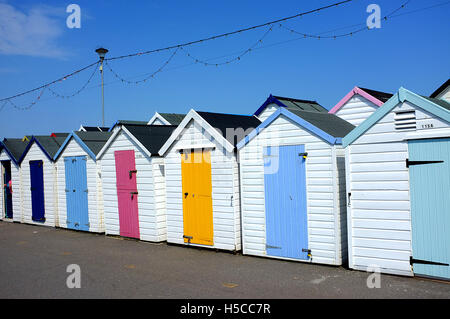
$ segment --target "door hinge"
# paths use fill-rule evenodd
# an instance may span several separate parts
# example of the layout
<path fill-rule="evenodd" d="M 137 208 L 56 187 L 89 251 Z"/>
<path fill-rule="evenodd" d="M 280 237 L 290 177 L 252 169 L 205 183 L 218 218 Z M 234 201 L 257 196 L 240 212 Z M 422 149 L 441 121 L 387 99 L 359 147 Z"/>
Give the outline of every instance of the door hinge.
<path fill-rule="evenodd" d="M 307 152 L 303 152 L 305 153 L 300 153 L 298 154 L 299 156 L 304 158 L 305 160 L 307 158 L 308 154 Z"/>
<path fill-rule="evenodd" d="M 433 265 L 442 266 L 449 266 L 449 264 L 437 262 L 422 260 L 418 259 L 414 259 L 411 255 L 410 260 L 410 265 L 417 264 Z"/>
<path fill-rule="evenodd" d="M 266 249 L 282 249 L 282 247 L 274 246 L 266 244 Z"/>
<path fill-rule="evenodd" d="M 190 236 L 183 235 L 184 240 L 185 239 L 188 239 L 188 243 L 191 243 L 191 241 L 193 238 L 194 237 Z"/>
<path fill-rule="evenodd" d="M 406 159 L 406 167 L 409 168 L 411 166 L 420 165 L 433 164 L 438 163 L 442 163 L 445 161 L 411 161 L 408 159 Z"/>
<path fill-rule="evenodd" d="M 133 173 L 137 173 L 137 170 L 130 170 L 129 173 L 129 177 L 131 180 L 132 176 Z"/>
<path fill-rule="evenodd" d="M 88 193 L 88 189 L 87 188 L 84 192 Z"/>

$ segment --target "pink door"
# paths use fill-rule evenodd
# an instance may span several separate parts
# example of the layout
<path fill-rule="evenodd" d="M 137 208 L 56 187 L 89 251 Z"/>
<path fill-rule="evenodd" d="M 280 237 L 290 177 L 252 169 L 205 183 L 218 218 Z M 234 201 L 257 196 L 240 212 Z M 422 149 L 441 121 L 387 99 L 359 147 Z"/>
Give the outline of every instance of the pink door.
<path fill-rule="evenodd" d="M 115 151 L 116 180 L 118 200 L 119 219 L 120 229 L 120 235 L 125 237 L 140 238 L 138 214 L 138 195 L 136 179 L 135 154 L 133 149 L 128 151 Z"/>

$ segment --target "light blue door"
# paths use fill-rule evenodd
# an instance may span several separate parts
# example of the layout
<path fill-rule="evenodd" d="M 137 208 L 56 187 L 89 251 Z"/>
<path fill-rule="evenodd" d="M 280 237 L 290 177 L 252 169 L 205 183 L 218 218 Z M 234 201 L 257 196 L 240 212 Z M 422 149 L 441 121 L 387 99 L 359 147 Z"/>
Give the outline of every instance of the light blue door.
<path fill-rule="evenodd" d="M 266 251 L 267 255 L 272 256 L 290 258 L 304 260 L 308 260 L 307 206 L 306 199 L 306 185 L 305 160 L 303 156 L 305 151 L 304 145 L 298 145 L 294 146 L 264 147 L 264 174 L 265 196 L 266 222 Z"/>
<path fill-rule="evenodd" d="M 412 228 L 412 247 L 413 251 L 412 262 L 414 274 L 420 275 L 450 279 L 450 237 L 450 138 L 442 139 L 417 140 L 408 142 L 409 153 L 408 166 L 409 166 Z"/>
<path fill-rule="evenodd" d="M 69 229 L 89 231 L 88 200 L 88 194 L 86 170 L 86 156 L 78 156 L 76 157 L 68 157 L 64 158 L 65 168 L 66 186 L 65 190 L 66 194 L 67 218 L 67 226 Z"/>

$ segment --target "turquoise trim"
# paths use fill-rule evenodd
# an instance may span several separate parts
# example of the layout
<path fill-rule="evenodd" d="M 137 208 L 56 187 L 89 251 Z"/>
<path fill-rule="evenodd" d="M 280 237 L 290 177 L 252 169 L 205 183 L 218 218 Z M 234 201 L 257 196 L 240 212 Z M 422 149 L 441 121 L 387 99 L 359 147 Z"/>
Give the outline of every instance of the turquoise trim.
<path fill-rule="evenodd" d="M 429 112 L 450 123 L 450 111 L 447 110 L 429 100 L 414 93 L 402 87 L 401 87 L 397 93 L 383 105 L 361 124 L 344 137 L 342 141 L 344 148 L 351 144 L 391 111 L 399 104 L 407 101 L 424 110 Z"/>
<path fill-rule="evenodd" d="M 337 144 L 341 144 L 341 138 L 337 138 L 332 136 L 308 122 L 291 112 L 285 109 L 280 108 L 276 111 L 263 122 L 254 130 L 247 136 L 237 144 L 237 149 L 239 150 L 251 141 L 255 137 L 265 128 L 269 126 L 273 121 L 281 115 L 283 115 L 290 119 L 299 125 L 313 134 L 333 145 Z"/>
<path fill-rule="evenodd" d="M 72 132 L 66 139 L 58 151 L 55 155 L 53 159 L 53 161 L 57 161 L 56 160 L 63 151 L 66 146 L 69 142 L 72 137 L 73 137 L 87 154 L 95 161 L 96 161 L 96 157 L 95 155 L 89 148 L 76 133 L 77 132 Z"/>

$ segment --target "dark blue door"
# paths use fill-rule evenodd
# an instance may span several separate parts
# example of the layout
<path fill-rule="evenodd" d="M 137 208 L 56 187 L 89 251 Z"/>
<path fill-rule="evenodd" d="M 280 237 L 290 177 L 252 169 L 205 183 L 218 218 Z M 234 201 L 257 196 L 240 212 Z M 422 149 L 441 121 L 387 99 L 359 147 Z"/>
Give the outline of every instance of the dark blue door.
<path fill-rule="evenodd" d="M 86 168 L 86 156 L 78 156 L 76 157 L 66 157 L 64 160 L 65 165 L 66 193 L 67 221 L 67 226 L 69 229 L 89 231 L 88 200 L 88 194 Z"/>
<path fill-rule="evenodd" d="M 3 196 L 5 199 L 4 207 L 5 211 L 5 218 L 13 218 L 12 192 L 11 169 L 11 162 L 9 161 L 4 161 L 3 163 L 2 161 L 3 171 L 3 186 L 4 194 Z"/>
<path fill-rule="evenodd" d="M 32 220 L 39 222 L 45 222 L 44 190 L 43 165 L 43 163 L 40 159 L 36 161 L 30 161 L 30 171 L 31 187 L 32 209 Z"/>
<path fill-rule="evenodd" d="M 306 187 L 305 160 L 303 156 L 305 151 L 304 145 L 297 145 L 293 146 L 264 147 L 264 173 L 265 195 L 266 221 L 266 251 L 267 255 L 272 256 L 290 258 L 304 260 L 308 260 L 308 241 L 307 218 Z"/>

